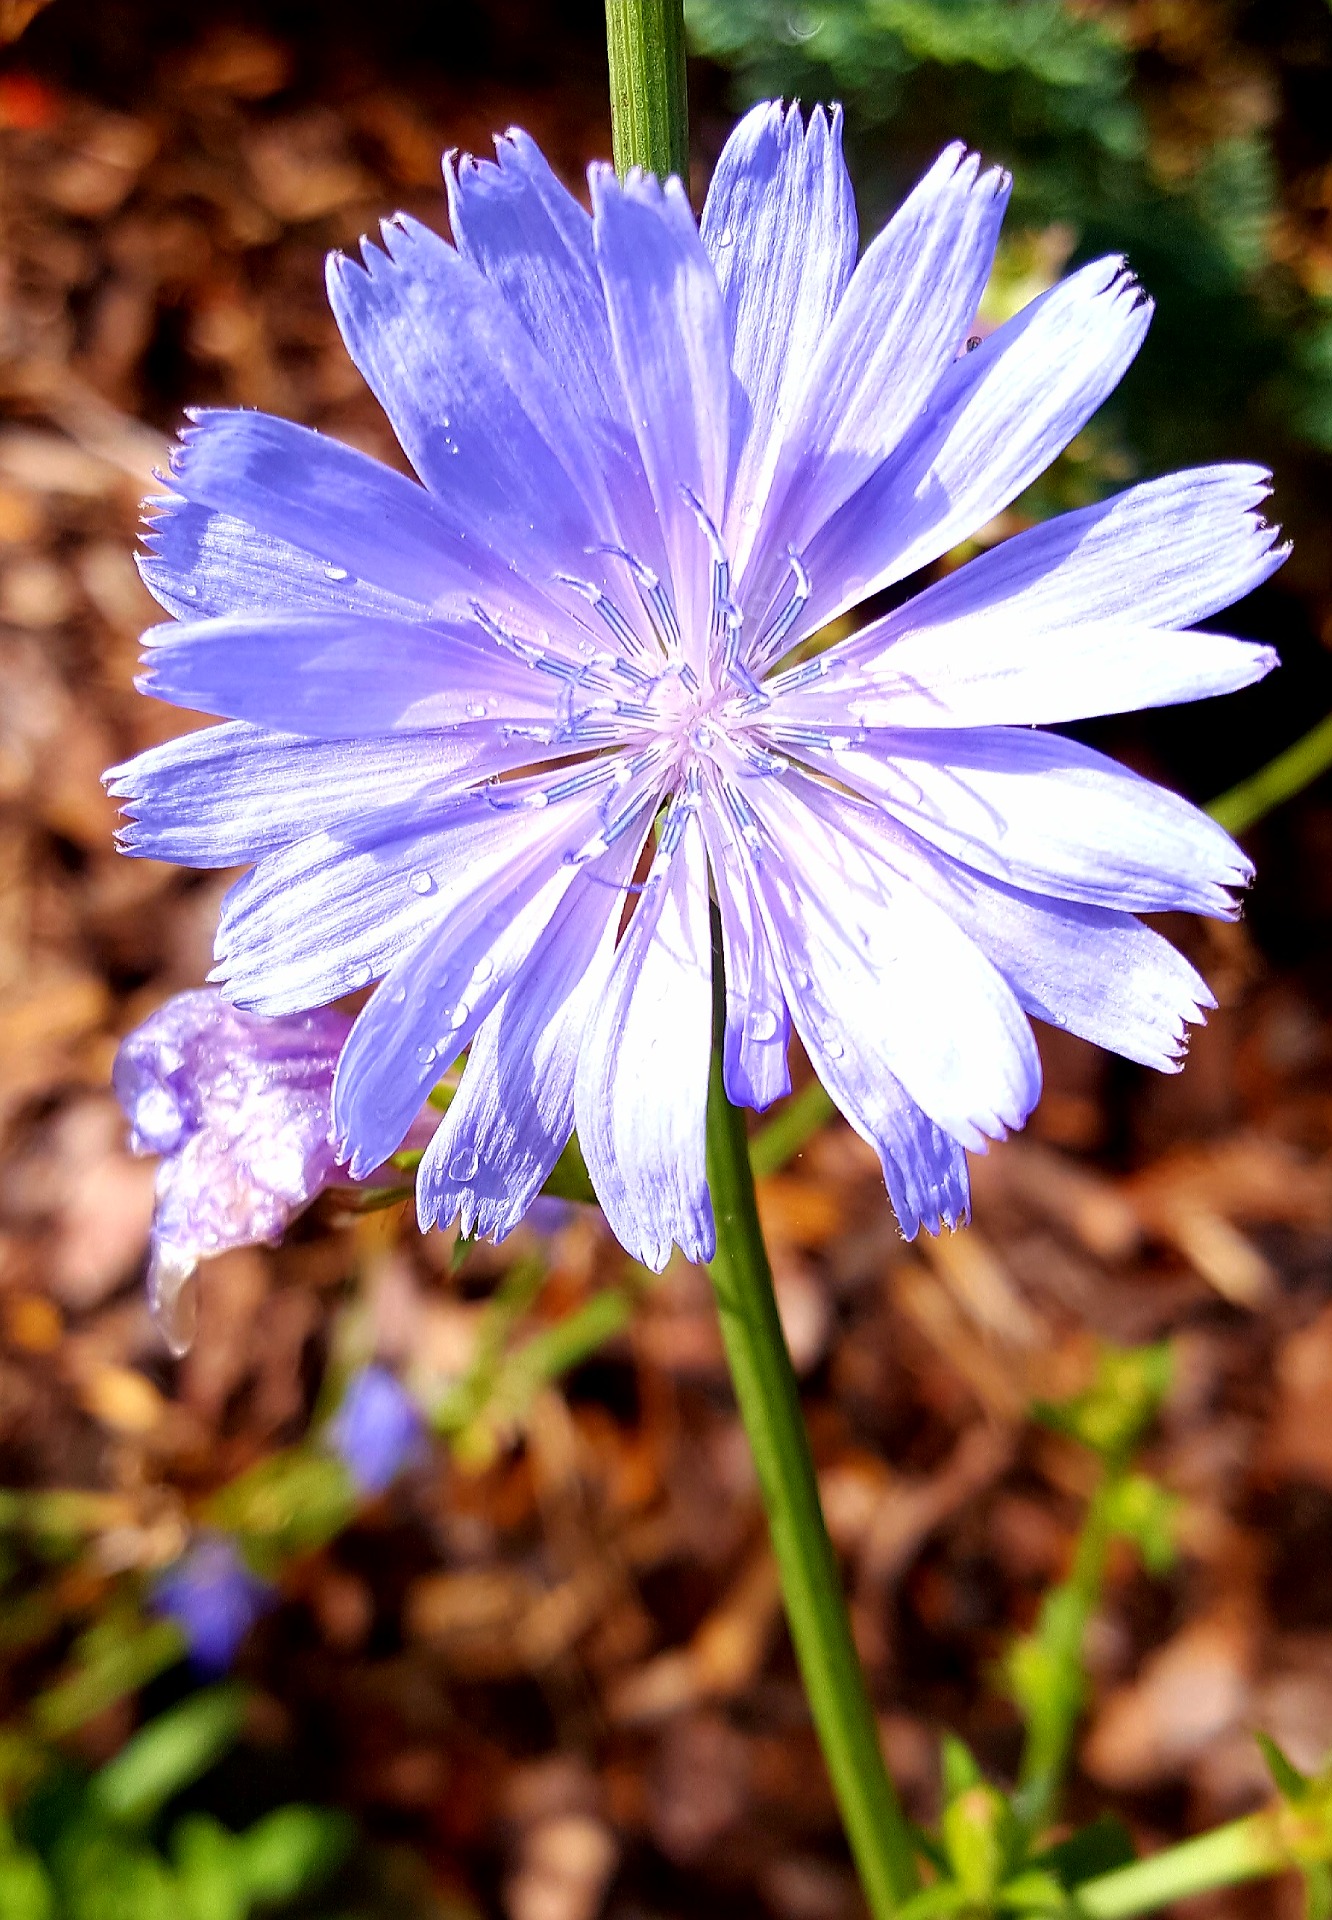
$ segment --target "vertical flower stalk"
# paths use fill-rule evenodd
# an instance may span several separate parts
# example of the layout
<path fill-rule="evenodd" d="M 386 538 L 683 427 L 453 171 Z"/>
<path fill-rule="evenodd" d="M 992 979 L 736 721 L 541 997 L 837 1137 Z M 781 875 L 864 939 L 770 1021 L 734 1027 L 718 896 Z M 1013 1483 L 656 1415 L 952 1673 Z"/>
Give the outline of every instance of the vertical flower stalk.
<path fill-rule="evenodd" d="M 606 0 L 607 38 L 615 167 L 621 178 L 635 165 L 665 178 L 673 174 L 688 182 L 688 128 L 684 24 L 681 0 Z"/>
<path fill-rule="evenodd" d="M 873 1920 L 889 1915 L 918 1885 L 910 1836 L 880 1751 L 877 1726 L 848 1619 L 837 1562 L 826 1528 L 796 1382 L 778 1312 L 757 1209 L 744 1114 L 730 1103 L 722 1080 L 725 1004 L 720 939 L 714 941 L 715 1036 L 709 1101 L 707 1163 L 718 1247 L 710 1268 L 732 1382 L 757 1469 L 793 1643 L 816 1729 Z"/>
<path fill-rule="evenodd" d="M 851 1630 L 836 1559 L 825 1524 L 794 1373 L 778 1313 L 757 1208 L 744 1115 L 728 1099 L 722 1074 L 726 1013 L 720 921 L 713 908 L 714 1043 L 708 1103 L 707 1171 L 716 1225 L 716 1254 L 710 1267 L 733 1387 L 758 1472 L 790 1630 L 810 1709 L 873 1920 L 885 1920 L 919 1885 L 910 1835 L 881 1755 L 877 1726 Z M 621 178 L 634 166 L 688 181 L 688 132 L 682 0 L 606 0 L 614 157 Z"/>

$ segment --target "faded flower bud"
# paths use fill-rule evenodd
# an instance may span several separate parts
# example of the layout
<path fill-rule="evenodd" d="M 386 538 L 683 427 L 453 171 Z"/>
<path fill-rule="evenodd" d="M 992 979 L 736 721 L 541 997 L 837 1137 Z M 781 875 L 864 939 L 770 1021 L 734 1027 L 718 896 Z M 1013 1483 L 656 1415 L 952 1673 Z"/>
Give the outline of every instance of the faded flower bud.
<path fill-rule="evenodd" d="M 130 1122 L 132 1151 L 160 1154 L 149 1275 L 150 1306 L 173 1353 L 185 1352 L 192 1338 L 196 1309 L 191 1281 L 200 1259 L 234 1247 L 277 1240 L 292 1217 L 335 1177 L 337 1161 L 329 1136 L 333 1073 L 351 1021 L 331 1009 L 269 1019 L 241 1011 L 210 988 L 176 995 L 123 1041 L 113 1068 L 113 1086 Z"/>

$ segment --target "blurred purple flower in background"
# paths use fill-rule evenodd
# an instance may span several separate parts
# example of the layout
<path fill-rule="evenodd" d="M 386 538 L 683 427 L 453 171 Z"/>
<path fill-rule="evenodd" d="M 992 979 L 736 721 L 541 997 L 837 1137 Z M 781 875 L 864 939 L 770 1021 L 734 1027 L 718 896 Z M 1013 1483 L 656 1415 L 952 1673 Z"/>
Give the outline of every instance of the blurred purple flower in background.
<path fill-rule="evenodd" d="M 215 989 L 178 994 L 124 1040 L 112 1068 L 114 1089 L 130 1121 L 130 1146 L 136 1154 L 160 1154 L 149 1270 L 149 1302 L 173 1351 L 184 1352 L 192 1337 L 194 1312 L 192 1277 L 200 1259 L 236 1246 L 277 1240 L 293 1215 L 336 1175 L 336 1157 L 330 1138 L 332 1085 L 336 1061 L 352 1022 L 330 1009 L 271 1020 L 233 1008 Z"/>
<path fill-rule="evenodd" d="M 1004 510 L 1082 428 L 1134 359 L 1152 310 L 1120 258 L 1084 265 L 966 353 L 1008 195 L 1008 178 L 950 146 L 861 257 L 838 120 L 764 104 L 746 116 L 723 151 L 698 226 L 680 185 L 592 168 L 589 218 L 520 131 L 448 174 L 454 246 L 402 215 L 360 264 L 331 260 L 329 294 L 350 353 L 384 406 L 422 486 L 326 437 L 254 412 L 203 412 L 185 432 L 148 538 L 145 580 L 178 623 L 147 634 L 146 690 L 229 722 L 153 749 L 109 776 L 130 813 L 128 852 L 205 866 L 251 863 L 222 910 L 215 976 L 238 1004 L 281 1017 L 378 981 L 338 1064 L 333 1116 L 357 1175 L 397 1149 L 431 1084 L 470 1045 L 461 1087 L 419 1167 L 419 1216 L 499 1236 L 520 1219 L 574 1127 L 613 1230 L 649 1266 L 714 1250 L 704 1146 L 711 1026 L 710 890 L 720 909 L 726 972 L 725 1084 L 732 1099 L 761 1109 L 787 1091 L 791 1029 L 848 1121 L 876 1147 L 903 1231 L 958 1222 L 968 1211 L 966 1154 L 1023 1122 L 1040 1093 L 1031 1015 L 1168 1071 L 1212 997 L 1195 971 L 1134 914 L 1175 909 L 1230 916 L 1250 863 L 1205 814 L 1043 725 L 1236 690 L 1270 670 L 1271 650 L 1190 627 L 1257 586 L 1284 557 L 1258 513 L 1267 477 L 1253 467 L 1213 467 L 1152 481 L 1010 538 L 823 652 L 797 651 L 832 619 L 937 560 Z"/>
<path fill-rule="evenodd" d="M 390 1371 L 376 1364 L 361 1368 L 349 1381 L 341 1404 L 328 1429 L 328 1438 L 361 1492 L 371 1496 L 383 1492 L 405 1467 L 424 1456 L 424 1422 L 415 1402 Z"/>
<path fill-rule="evenodd" d="M 213 1675 L 228 1671 L 249 1629 L 276 1601 L 276 1590 L 247 1567 L 233 1543 L 223 1535 L 209 1535 L 198 1540 L 183 1557 L 157 1579 L 151 1596 L 155 1611 L 177 1622 L 185 1637 L 192 1662 L 201 1673 Z"/>

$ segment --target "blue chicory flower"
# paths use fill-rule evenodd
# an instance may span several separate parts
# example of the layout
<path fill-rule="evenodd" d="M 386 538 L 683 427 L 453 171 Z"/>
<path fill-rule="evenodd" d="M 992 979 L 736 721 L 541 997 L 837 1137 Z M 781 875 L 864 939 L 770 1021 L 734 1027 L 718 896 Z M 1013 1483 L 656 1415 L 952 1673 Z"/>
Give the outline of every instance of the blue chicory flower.
<path fill-rule="evenodd" d="M 275 1589 L 248 1569 L 232 1541 L 223 1535 L 207 1535 L 197 1541 L 184 1556 L 157 1579 L 151 1595 L 155 1611 L 175 1621 L 184 1634 L 192 1663 L 202 1674 L 215 1675 L 229 1671 L 242 1641 L 256 1621 L 276 1602 Z"/>
<path fill-rule="evenodd" d="M 720 913 L 726 973 L 725 1083 L 732 1100 L 761 1109 L 786 1092 L 792 1028 L 842 1113 L 875 1148 L 903 1231 L 958 1222 L 969 1206 L 965 1153 L 1023 1123 L 1041 1087 L 1031 1015 L 1168 1072 L 1212 998 L 1196 972 L 1135 914 L 1174 908 L 1230 917 L 1251 865 L 1221 829 L 1186 802 L 1042 725 L 1233 691 L 1268 672 L 1271 650 L 1193 626 L 1258 585 L 1285 557 L 1258 513 L 1268 476 L 1238 464 L 1176 473 L 1015 535 L 823 651 L 798 651 L 835 617 L 927 566 L 1004 510 L 1088 421 L 1136 355 L 1153 310 L 1120 257 L 1084 265 L 966 352 L 1010 186 L 960 146 L 948 147 L 861 257 L 838 117 L 765 104 L 744 118 L 724 149 L 697 225 L 681 184 L 591 168 L 589 218 L 519 130 L 446 173 L 454 246 L 405 215 L 385 223 L 383 249 L 329 261 L 329 295 L 347 347 L 388 414 L 420 485 L 332 439 L 251 411 L 194 414 L 151 525 L 143 576 L 175 621 L 146 635 L 146 690 L 228 722 L 150 751 L 108 776 L 132 815 L 127 851 L 204 866 L 250 865 L 221 914 L 215 976 L 238 1005 L 282 1016 L 377 982 L 337 1068 L 334 1126 L 358 1173 L 396 1149 L 429 1086 L 470 1046 L 460 1090 L 419 1167 L 419 1217 L 500 1236 L 519 1220 L 574 1126 L 613 1230 L 650 1267 L 715 1247 L 703 1152 L 711 1019 L 710 893 Z"/>
<path fill-rule="evenodd" d="M 183 1353 L 193 1333 L 194 1295 L 191 1281 L 200 1259 L 233 1247 L 278 1240 L 291 1217 L 336 1176 L 336 1155 L 330 1136 L 334 1068 L 352 1022 L 332 1009 L 268 1020 L 231 1006 L 216 990 L 206 989 L 175 995 L 123 1041 L 113 1066 L 113 1085 L 130 1122 L 130 1147 L 138 1154 L 160 1154 L 149 1268 L 149 1302 L 172 1350 Z"/>
<path fill-rule="evenodd" d="M 424 1454 L 424 1424 L 418 1406 L 392 1373 L 380 1365 L 369 1365 L 359 1370 L 348 1383 L 341 1405 L 328 1430 L 331 1443 L 361 1492 L 370 1496 L 384 1491 L 405 1467 Z"/>

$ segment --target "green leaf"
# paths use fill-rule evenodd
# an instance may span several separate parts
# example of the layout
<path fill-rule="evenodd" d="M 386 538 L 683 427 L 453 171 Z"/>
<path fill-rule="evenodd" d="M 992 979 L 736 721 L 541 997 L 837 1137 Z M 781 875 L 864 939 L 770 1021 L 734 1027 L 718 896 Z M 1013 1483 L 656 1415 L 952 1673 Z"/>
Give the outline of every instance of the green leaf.
<path fill-rule="evenodd" d="M 221 1490 L 208 1505 L 208 1524 L 240 1536 L 259 1572 L 271 1572 L 283 1560 L 325 1544 L 349 1522 L 357 1507 L 357 1491 L 342 1460 L 313 1446 L 297 1446 L 265 1458 Z"/>
<path fill-rule="evenodd" d="M 245 1865 L 243 1843 L 209 1814 L 199 1813 L 184 1817 L 172 1831 L 171 1848 L 188 1908 L 189 1920 L 245 1920 L 253 1903 Z"/>
<path fill-rule="evenodd" d="M 1303 1874 L 1306 1897 L 1305 1908 L 1306 1920 L 1332 1920 L 1332 1870 L 1324 1863 L 1305 1868 Z"/>
<path fill-rule="evenodd" d="M 32 1719 L 39 1733 L 48 1738 L 60 1738 L 178 1662 L 186 1648 L 181 1630 L 174 1622 L 165 1620 L 145 1625 L 118 1614 L 83 1637 L 76 1647 L 77 1668 L 67 1679 L 37 1697 L 32 1706 Z"/>
<path fill-rule="evenodd" d="M 979 1906 L 989 1905 L 998 1887 L 1006 1880 L 1021 1845 L 1016 1819 L 1005 1797 L 995 1787 L 982 1783 L 966 1788 L 947 1803 L 941 1821 L 942 1834 L 955 1880 Z"/>
<path fill-rule="evenodd" d="M 28 1850 L 15 1848 L 0 1852 L 0 1920 L 55 1920 L 55 1897 L 49 1878 L 38 1856 Z"/>
<path fill-rule="evenodd" d="M 180 1889 L 169 1869 L 153 1851 L 117 1830 L 81 1821 L 62 1834 L 52 1856 L 51 1869 L 59 1894 L 62 1920 L 186 1920 L 181 1907 Z"/>
<path fill-rule="evenodd" d="M 1129 1830 L 1117 1816 L 1105 1814 L 1033 1859 L 1033 1866 L 1053 1873 L 1065 1889 L 1072 1889 L 1091 1879 L 1132 1863 L 1137 1856 Z"/>
<path fill-rule="evenodd" d="M 1069 1904 L 1063 1887 L 1057 1876 L 1029 1867 L 1004 1884 L 995 1897 L 995 1907 L 1002 1912 L 1017 1914 L 1058 1914 L 1066 1912 Z"/>
<path fill-rule="evenodd" d="M 89 1790 L 89 1803 L 105 1818 L 125 1824 L 148 1824 L 172 1796 L 204 1774 L 238 1740 L 244 1721 L 246 1697 L 241 1687 L 226 1685 L 199 1692 L 153 1720 L 134 1735 L 121 1752 L 96 1775 Z"/>
<path fill-rule="evenodd" d="M 941 1745 L 941 1758 L 944 1801 L 948 1804 L 965 1792 L 984 1783 L 984 1775 L 970 1750 L 962 1740 L 950 1732 L 944 1732 Z"/>
<path fill-rule="evenodd" d="M 1149 1572 L 1160 1575 L 1169 1571 L 1175 1559 L 1175 1529 L 1179 1506 L 1178 1500 L 1157 1482 L 1144 1474 L 1127 1473 L 1118 1477 L 1105 1488 L 1105 1522 L 1111 1531 L 1130 1540 L 1136 1545 Z"/>
<path fill-rule="evenodd" d="M 338 1812 L 302 1805 L 291 1805 L 272 1812 L 239 1837 L 247 1883 L 253 1898 L 274 1905 L 288 1900 L 325 1881 L 345 1859 L 356 1833 L 352 1819 Z"/>
<path fill-rule="evenodd" d="M 1113 1465 L 1127 1458 L 1156 1414 L 1169 1386 L 1171 1374 L 1170 1347 L 1165 1342 L 1127 1350 L 1103 1345 L 1093 1385 L 1083 1393 L 1059 1403 L 1038 1402 L 1033 1408 L 1033 1416 L 1044 1424 L 1071 1436 Z"/>

